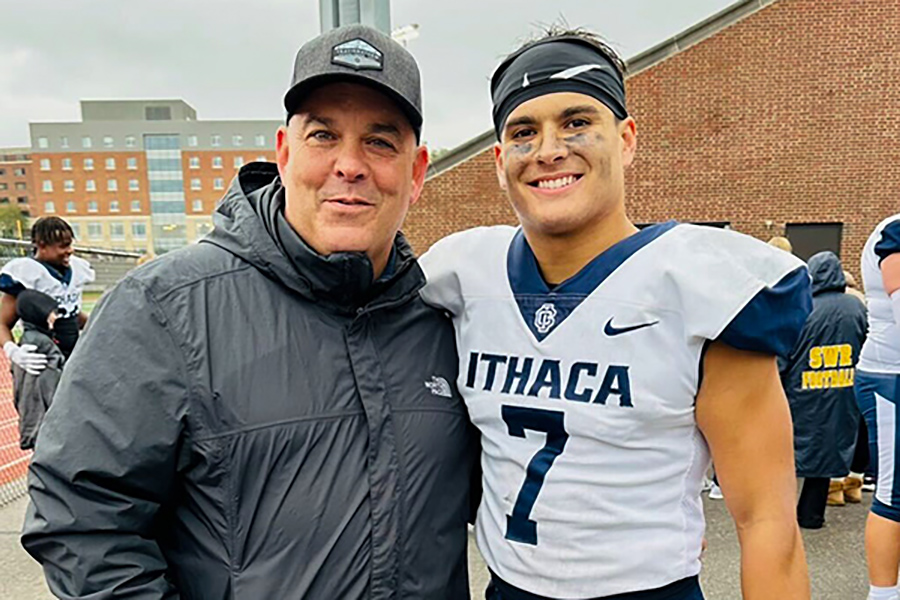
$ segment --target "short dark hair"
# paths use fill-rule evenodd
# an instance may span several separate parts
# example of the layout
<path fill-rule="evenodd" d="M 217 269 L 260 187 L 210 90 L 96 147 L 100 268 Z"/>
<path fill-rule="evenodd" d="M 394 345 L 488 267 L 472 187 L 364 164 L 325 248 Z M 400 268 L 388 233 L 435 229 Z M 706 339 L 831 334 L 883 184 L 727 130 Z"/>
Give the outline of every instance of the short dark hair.
<path fill-rule="evenodd" d="M 31 229 L 31 240 L 34 245 L 51 245 L 61 243 L 69 243 L 74 240 L 74 233 L 71 227 L 66 221 L 59 217 L 53 216 L 39 218 L 32 226 Z"/>
<path fill-rule="evenodd" d="M 528 40 L 508 56 L 515 54 L 531 46 L 548 40 L 568 38 L 577 38 L 587 43 L 595 48 L 613 64 L 623 79 L 627 72 L 627 66 L 625 62 L 609 43 L 598 34 L 585 28 L 577 27 L 573 28 L 565 24 L 553 24 L 544 27 L 543 31 Z"/>

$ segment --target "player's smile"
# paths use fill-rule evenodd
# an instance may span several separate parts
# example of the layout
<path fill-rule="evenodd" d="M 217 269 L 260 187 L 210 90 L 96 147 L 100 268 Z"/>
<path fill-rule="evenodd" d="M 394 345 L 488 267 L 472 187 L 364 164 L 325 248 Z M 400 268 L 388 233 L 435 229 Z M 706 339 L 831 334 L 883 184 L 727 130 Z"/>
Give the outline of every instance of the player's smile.
<path fill-rule="evenodd" d="M 527 185 L 542 195 L 557 195 L 565 193 L 573 189 L 583 178 L 583 174 L 577 173 L 560 173 L 541 177 L 528 182 Z"/>

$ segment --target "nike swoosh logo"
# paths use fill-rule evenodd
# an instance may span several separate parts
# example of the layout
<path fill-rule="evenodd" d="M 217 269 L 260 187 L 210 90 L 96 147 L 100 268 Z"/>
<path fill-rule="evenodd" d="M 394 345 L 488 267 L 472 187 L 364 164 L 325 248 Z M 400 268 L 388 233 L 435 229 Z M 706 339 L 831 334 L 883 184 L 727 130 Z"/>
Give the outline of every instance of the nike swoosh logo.
<path fill-rule="evenodd" d="M 613 326 L 612 323 L 613 319 L 611 318 L 606 324 L 604 328 L 604 333 L 609 337 L 620 335 L 640 329 L 653 326 L 659 323 L 659 320 L 655 321 L 636 325 L 618 328 Z"/>

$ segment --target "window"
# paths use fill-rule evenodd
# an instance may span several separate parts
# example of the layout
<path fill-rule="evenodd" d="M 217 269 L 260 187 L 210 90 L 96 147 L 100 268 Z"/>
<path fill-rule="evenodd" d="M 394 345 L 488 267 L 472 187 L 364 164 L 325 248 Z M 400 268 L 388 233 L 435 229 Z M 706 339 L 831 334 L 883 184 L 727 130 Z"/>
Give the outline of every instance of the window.
<path fill-rule="evenodd" d="M 73 233 L 73 235 L 76 239 L 80 237 L 80 225 L 76 223 L 70 223 Z"/>
<path fill-rule="evenodd" d="M 197 147 L 198 143 L 198 137 L 195 135 L 191 135 L 187 137 L 188 145 L 188 146 L 193 147 Z"/>
<path fill-rule="evenodd" d="M 806 262 L 814 254 L 821 251 L 830 250 L 840 257 L 843 223 L 796 224 L 787 223 L 785 233 L 793 248 L 793 253 Z"/>
<path fill-rule="evenodd" d="M 9 197 L 3 196 L 5 197 L 0 197 L 0 204 L 8 204 L 9 202 Z"/>
<path fill-rule="evenodd" d="M 38 147 L 41 149 L 45 149 L 49 148 L 49 142 L 48 138 L 44 137 L 39 137 L 38 140 Z"/>
<path fill-rule="evenodd" d="M 53 190 L 53 186 L 52 181 L 48 180 L 44 180 L 42 183 L 42 191 L 45 192 L 52 192 Z"/>
<path fill-rule="evenodd" d="M 82 139 L 82 148 L 91 148 L 92 146 L 92 141 L 91 137 L 87 136 L 83 136 Z"/>
<path fill-rule="evenodd" d="M 214 191 L 215 190 L 220 190 L 224 189 L 224 179 L 222 178 L 215 178 L 213 184 Z"/>
<path fill-rule="evenodd" d="M 27 175 L 26 174 L 26 169 L 24 168 L 18 168 L 14 169 L 14 175 L 19 177 Z"/>
<path fill-rule="evenodd" d="M 98 202 L 93 200 L 88 202 L 88 212 L 94 213 L 98 212 Z"/>
<path fill-rule="evenodd" d="M 256 161 L 261 162 L 267 162 L 267 158 L 264 156 L 257 156 L 256 159 Z"/>
<path fill-rule="evenodd" d="M 134 222 L 131 224 L 132 236 L 135 239 L 143 240 L 146 239 L 146 224 L 141 222 Z"/>
<path fill-rule="evenodd" d="M 83 165 L 84 165 L 83 169 L 89 171 L 94 169 L 94 162 L 92 158 L 85 158 L 84 161 Z"/>
<path fill-rule="evenodd" d="M 67 201 L 66 204 L 66 210 L 68 213 L 72 213 L 76 212 L 76 206 L 74 201 Z"/>
<path fill-rule="evenodd" d="M 212 167 L 216 169 L 221 169 L 222 167 L 222 157 L 220 156 L 214 156 L 212 162 Z"/>
<path fill-rule="evenodd" d="M 2 176 L 6 174 L 6 173 L 5 169 L 0 168 L 0 176 Z"/>
<path fill-rule="evenodd" d="M 136 146 L 136 140 L 135 136 L 130 135 L 125 137 L 125 146 L 129 148 L 132 148 Z"/>
<path fill-rule="evenodd" d="M 55 206 L 53 201 L 47 201 L 49 202 L 45 202 L 44 209 L 45 213 L 54 213 L 55 211 Z"/>
<path fill-rule="evenodd" d="M 15 189 L 18 190 L 26 190 L 27 188 L 27 183 L 23 182 L 16 182 L 15 185 Z"/>
<path fill-rule="evenodd" d="M 90 180 L 86 180 L 86 191 L 91 192 L 95 192 L 96 190 L 96 184 L 95 180 L 91 179 Z"/>
<path fill-rule="evenodd" d="M 107 191 L 114 192 L 118 191 L 118 189 L 117 180 L 113 179 L 109 179 L 111 180 L 107 180 Z"/>
<path fill-rule="evenodd" d="M 203 204 L 201 199 L 195 199 L 192 203 L 192 208 L 194 212 L 201 212 L 203 209 Z"/>
<path fill-rule="evenodd" d="M 65 180 L 64 183 L 64 191 L 67 192 L 73 192 L 75 191 L 75 187 L 74 182 L 73 180 Z"/>
<path fill-rule="evenodd" d="M 120 210 L 119 204 L 118 200 L 110 200 L 109 205 L 109 211 L 112 212 L 119 212 Z"/>
<path fill-rule="evenodd" d="M 140 200 L 132 200 L 131 203 L 131 211 L 134 212 L 140 212 L 141 210 L 141 204 Z"/>
<path fill-rule="evenodd" d="M 69 147 L 69 141 L 67 136 L 62 136 L 60 139 L 60 144 L 61 148 L 66 149 L 70 148 Z"/>
<path fill-rule="evenodd" d="M 88 239 L 93 240 L 102 240 L 102 224 L 98 222 L 88 222 Z"/>
<path fill-rule="evenodd" d="M 7 190 L 8 188 L 8 184 L 4 182 L 0 182 L 0 190 Z"/>
<path fill-rule="evenodd" d="M 198 178 L 194 178 L 192 179 L 191 180 L 191 190 L 200 190 L 201 188 L 201 180 Z"/>
<path fill-rule="evenodd" d="M 129 182 L 129 191 L 137 191 L 140 189 L 139 186 L 139 181 L 136 179 L 130 179 Z"/>
<path fill-rule="evenodd" d="M 212 229 L 212 224 L 208 223 L 197 223 L 196 229 L 198 237 L 208 234 Z"/>
<path fill-rule="evenodd" d="M 235 156 L 233 161 L 233 165 L 235 169 L 239 169 L 244 165 L 244 161 L 243 156 Z"/>
<path fill-rule="evenodd" d="M 137 168 L 137 159 L 133 157 L 129 158 L 127 158 L 127 169 L 132 170 L 136 170 Z"/>
<path fill-rule="evenodd" d="M 40 162 L 40 170 L 45 171 L 51 170 L 50 159 L 41 159 Z"/>
<path fill-rule="evenodd" d="M 108 158 L 105 160 L 105 164 L 106 170 L 115 170 L 116 167 L 115 158 Z"/>
<path fill-rule="evenodd" d="M 199 169 L 200 167 L 200 161 L 199 157 L 190 157 L 189 162 L 189 168 L 192 169 Z"/>
<path fill-rule="evenodd" d="M 217 134 L 212 134 L 210 140 L 211 146 L 216 147 L 220 146 L 221 144 L 221 136 Z"/>
<path fill-rule="evenodd" d="M 70 158 L 63 158 L 62 161 L 62 170 L 66 170 L 68 171 L 72 170 L 72 163 Z"/>
<path fill-rule="evenodd" d="M 28 202 L 28 198 L 24 196 L 21 196 L 17 197 L 17 203 L 20 204 L 27 204 Z"/>
<path fill-rule="evenodd" d="M 125 239 L 124 225 L 120 222 L 110 222 L 109 225 L 110 236 L 111 240 L 116 241 L 121 241 Z"/>
<path fill-rule="evenodd" d="M 242 135 L 234 134 L 232 140 L 232 144 L 237 147 L 242 146 L 243 140 Z"/>
<path fill-rule="evenodd" d="M 264 147 L 266 144 L 266 140 L 265 135 L 259 134 L 255 136 L 255 145 L 258 147 Z"/>
<path fill-rule="evenodd" d="M 103 143 L 104 147 L 108 148 L 112 148 L 114 146 L 114 142 L 113 137 L 109 136 L 104 136 L 103 141 Z"/>

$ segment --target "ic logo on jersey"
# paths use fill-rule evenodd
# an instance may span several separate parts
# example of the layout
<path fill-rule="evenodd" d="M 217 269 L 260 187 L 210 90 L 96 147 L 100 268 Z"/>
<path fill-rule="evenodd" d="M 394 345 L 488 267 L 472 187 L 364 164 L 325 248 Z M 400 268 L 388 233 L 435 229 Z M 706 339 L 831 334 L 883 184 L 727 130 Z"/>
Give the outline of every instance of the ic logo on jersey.
<path fill-rule="evenodd" d="M 546 303 L 536 310 L 534 324 L 537 331 L 542 334 L 545 334 L 551 330 L 556 324 L 557 311 L 555 305 L 551 303 Z"/>

